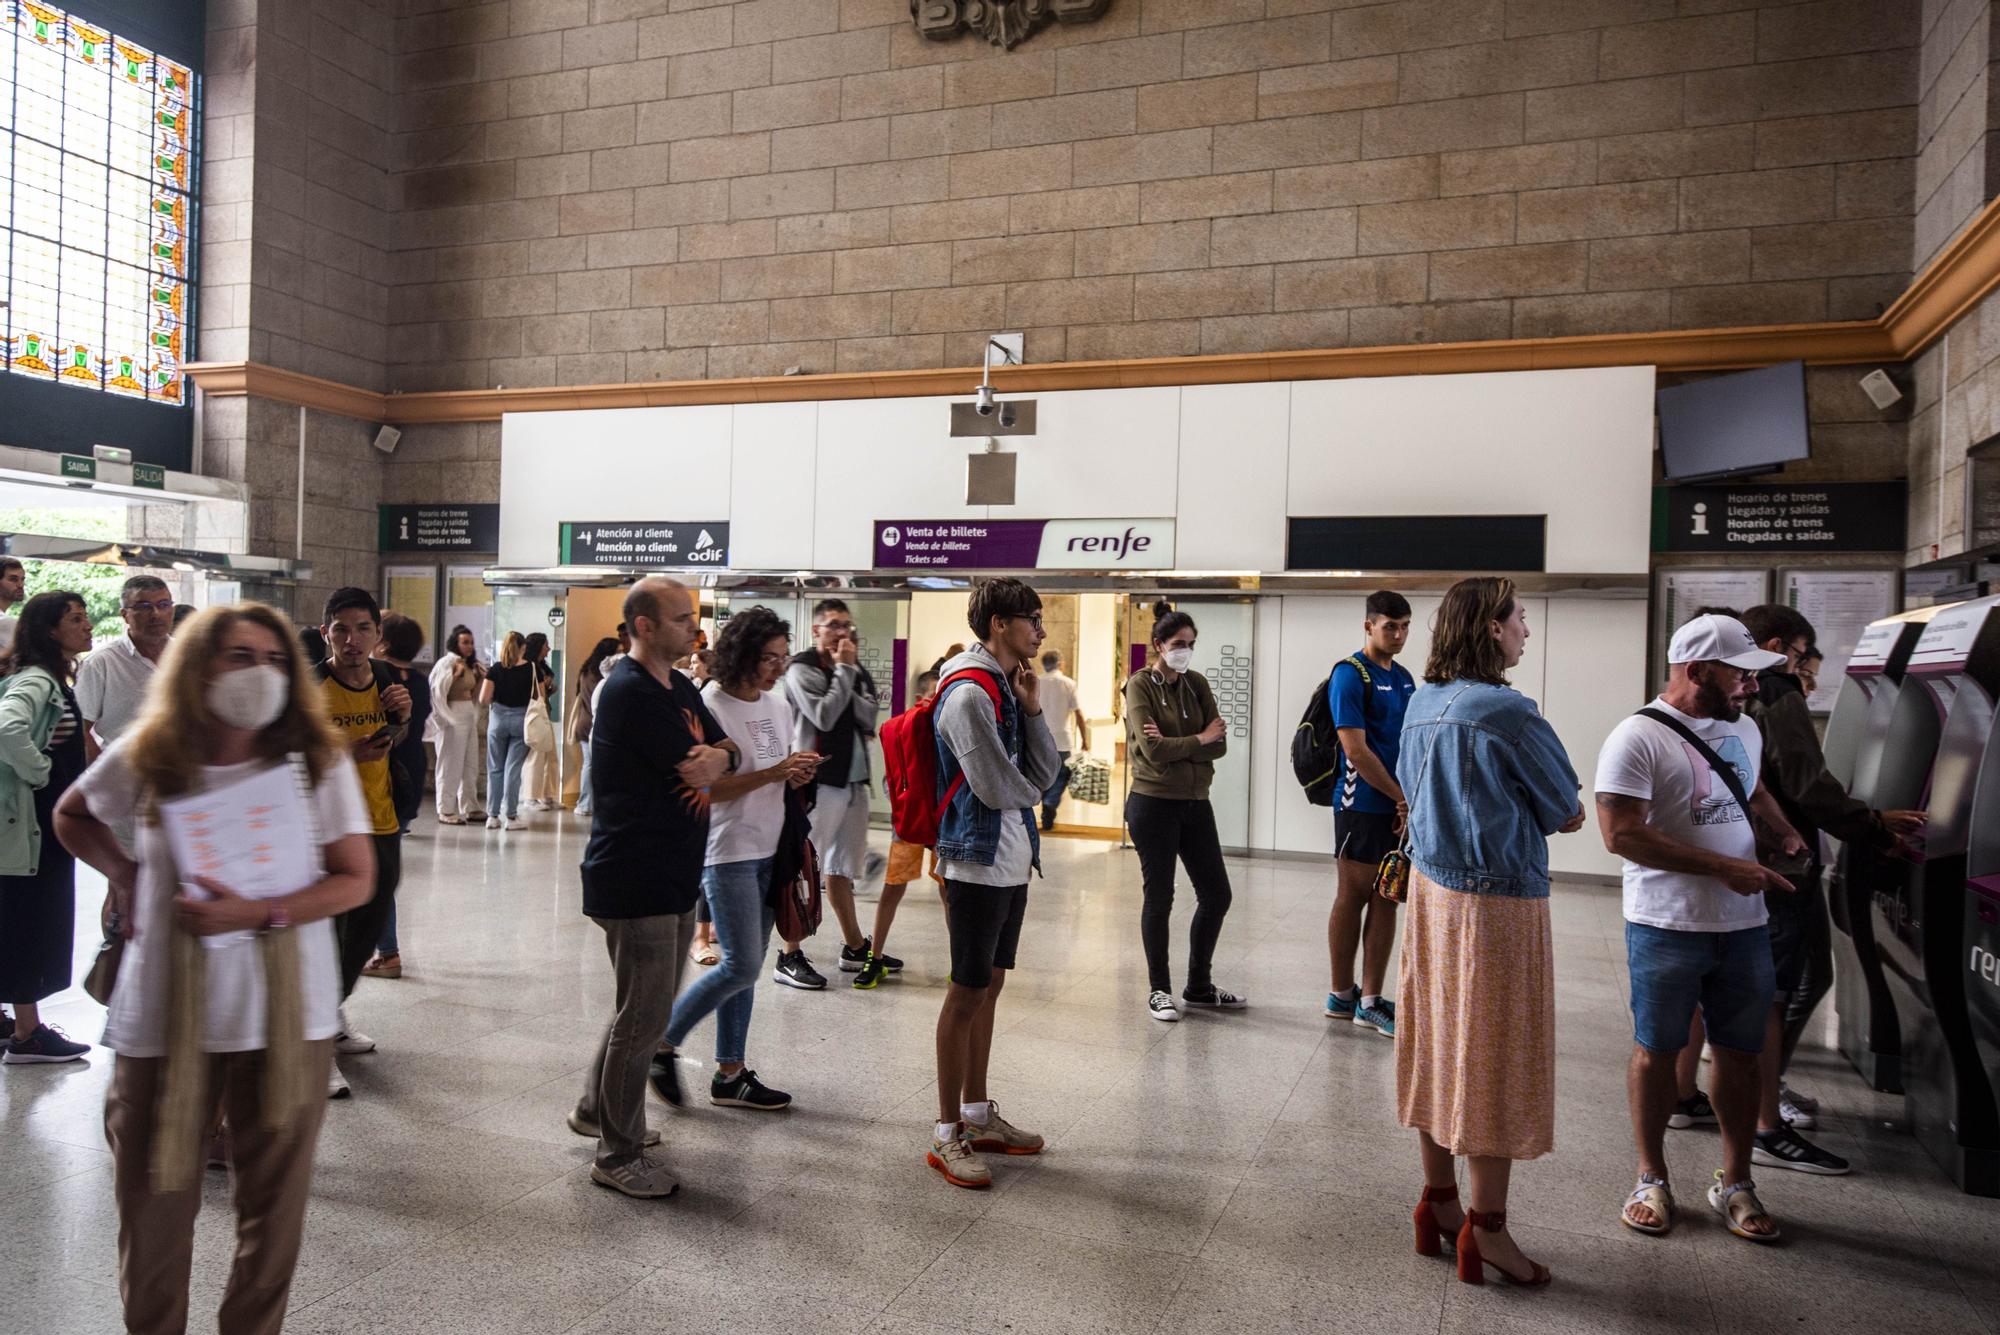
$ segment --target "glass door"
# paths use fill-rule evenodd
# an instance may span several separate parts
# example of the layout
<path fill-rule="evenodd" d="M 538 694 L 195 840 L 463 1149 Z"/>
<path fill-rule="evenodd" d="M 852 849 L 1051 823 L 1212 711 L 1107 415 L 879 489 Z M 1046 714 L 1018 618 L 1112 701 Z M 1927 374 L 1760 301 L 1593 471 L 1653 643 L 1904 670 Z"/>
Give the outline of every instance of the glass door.
<path fill-rule="evenodd" d="M 1210 685 L 1219 713 L 1227 725 L 1227 750 L 1215 766 L 1210 795 L 1221 843 L 1226 850 L 1249 847 L 1249 828 L 1256 603 L 1249 599 L 1209 598 L 1170 598 L 1163 595 L 1133 595 L 1126 616 L 1128 652 L 1133 671 L 1146 665 L 1155 602 L 1165 601 L 1194 618 L 1198 637 L 1190 670 L 1201 673 Z"/>

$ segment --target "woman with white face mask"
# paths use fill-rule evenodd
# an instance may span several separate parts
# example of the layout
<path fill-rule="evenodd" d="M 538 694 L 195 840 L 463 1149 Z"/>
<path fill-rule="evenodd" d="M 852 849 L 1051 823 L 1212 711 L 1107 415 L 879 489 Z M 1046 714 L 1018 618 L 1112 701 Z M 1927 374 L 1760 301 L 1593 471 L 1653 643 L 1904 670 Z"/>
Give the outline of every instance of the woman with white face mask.
<path fill-rule="evenodd" d="M 303 650 L 285 622 L 270 607 L 246 604 L 203 610 L 174 636 L 156 672 L 145 712 L 70 789 L 56 809 L 56 835 L 108 879 L 107 926 L 126 938 L 103 1042 L 117 1053 L 105 1114 L 119 1218 L 120 1285 L 132 1329 L 184 1330 L 205 1129 L 222 1112 L 230 1125 L 240 1248 L 216 1321 L 222 1335 L 277 1331 L 282 1321 L 299 1246 L 338 1018 L 340 982 L 331 917 L 364 904 L 374 888 L 371 824 L 347 745 L 330 726 Z M 274 792 L 296 784 L 308 846 L 283 873 L 305 887 L 279 897 L 251 898 L 178 865 L 162 824 L 161 805 L 250 780 Z M 112 830 L 120 821 L 137 824 L 136 855 L 125 854 Z"/>
<path fill-rule="evenodd" d="M 1220 717 L 1211 688 L 1201 673 L 1189 671 L 1198 634 L 1192 617 L 1160 601 L 1151 635 L 1152 663 L 1127 679 L 1123 690 L 1132 780 L 1125 810 L 1126 825 L 1141 862 L 1144 896 L 1140 926 L 1149 972 L 1148 1014 L 1159 1021 L 1176 1022 L 1181 1013 L 1173 998 L 1169 957 L 1169 920 L 1173 901 L 1176 858 L 1186 868 L 1198 899 L 1190 933 L 1188 972 L 1181 1000 L 1187 1006 L 1211 1009 L 1241 1009 L 1248 1001 L 1215 986 L 1209 969 L 1232 893 L 1208 796 L 1215 762 L 1227 751 L 1227 724 Z"/>

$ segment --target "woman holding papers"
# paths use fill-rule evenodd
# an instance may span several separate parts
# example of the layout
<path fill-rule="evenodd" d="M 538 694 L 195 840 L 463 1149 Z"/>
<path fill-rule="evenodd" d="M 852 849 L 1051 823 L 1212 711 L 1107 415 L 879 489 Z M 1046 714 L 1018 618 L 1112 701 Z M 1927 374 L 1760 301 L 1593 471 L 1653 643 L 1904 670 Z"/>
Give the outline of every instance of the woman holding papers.
<path fill-rule="evenodd" d="M 143 715 L 66 794 L 55 815 L 60 840 L 108 878 L 107 920 L 128 937 L 103 1042 L 118 1053 L 105 1112 L 120 1223 L 120 1288 L 132 1330 L 184 1330 L 204 1130 L 219 1109 L 231 1127 L 240 1249 L 217 1319 L 222 1335 L 276 1332 L 281 1324 L 297 1257 L 337 1020 L 340 985 L 330 918 L 367 900 L 374 878 L 369 819 L 348 750 L 326 720 L 303 652 L 284 621 L 268 607 L 247 604 L 204 610 L 169 642 Z M 136 859 L 122 852 L 111 827 L 124 819 L 137 824 Z"/>

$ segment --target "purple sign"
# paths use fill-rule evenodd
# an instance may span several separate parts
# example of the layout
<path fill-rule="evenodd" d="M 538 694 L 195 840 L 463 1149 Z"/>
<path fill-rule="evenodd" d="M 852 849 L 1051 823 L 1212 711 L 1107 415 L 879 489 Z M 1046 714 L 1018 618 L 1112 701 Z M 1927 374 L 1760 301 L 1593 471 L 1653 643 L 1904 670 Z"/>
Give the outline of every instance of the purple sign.
<path fill-rule="evenodd" d="M 1166 519 L 965 519 L 878 521 L 875 527 L 874 569 L 890 570 L 1033 570 L 1173 569 L 1174 558 L 1174 521 Z"/>

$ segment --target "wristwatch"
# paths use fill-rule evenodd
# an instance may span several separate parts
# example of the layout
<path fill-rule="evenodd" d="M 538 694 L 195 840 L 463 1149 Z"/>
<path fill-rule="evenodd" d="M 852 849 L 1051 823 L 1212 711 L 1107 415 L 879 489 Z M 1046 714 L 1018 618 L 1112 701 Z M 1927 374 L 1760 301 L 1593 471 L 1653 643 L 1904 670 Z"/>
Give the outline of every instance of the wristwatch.
<path fill-rule="evenodd" d="M 264 927 L 264 931 L 269 931 L 289 928 L 292 924 L 289 915 L 279 903 L 271 902 L 267 910 L 267 921 Z"/>

